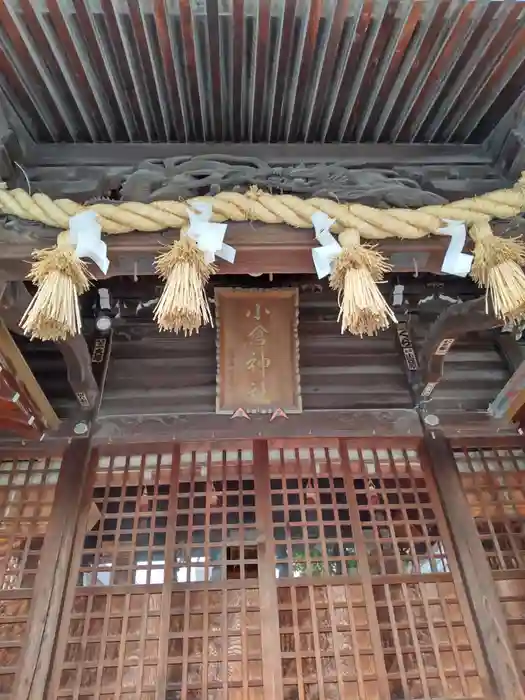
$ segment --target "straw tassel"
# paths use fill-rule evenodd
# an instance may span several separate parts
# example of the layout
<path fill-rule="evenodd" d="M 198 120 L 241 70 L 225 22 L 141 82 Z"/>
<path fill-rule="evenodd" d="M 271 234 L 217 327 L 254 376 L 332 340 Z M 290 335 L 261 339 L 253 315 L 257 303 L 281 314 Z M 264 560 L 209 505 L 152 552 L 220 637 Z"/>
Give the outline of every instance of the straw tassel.
<path fill-rule="evenodd" d="M 347 330 L 352 334 L 361 336 L 366 335 L 371 336 L 388 327 L 391 322 L 396 322 L 396 318 L 379 289 L 377 285 L 392 268 L 383 255 L 371 246 L 360 244 L 359 232 L 353 230 L 345 230 L 339 237 L 339 242 L 343 249 L 334 261 L 330 282 L 330 287 L 339 293 L 338 302 L 340 310 L 338 319 L 341 323 L 341 333 Z"/>
<path fill-rule="evenodd" d="M 206 294 L 206 286 L 211 275 L 217 270 L 213 263 L 206 263 L 204 254 L 198 247 L 195 241 L 181 231 L 181 238 L 155 260 L 156 271 L 165 282 L 162 294 L 155 308 L 154 317 L 161 330 L 178 332 L 182 331 L 186 336 L 199 331 L 201 326 L 209 324 L 214 326 Z"/>
<path fill-rule="evenodd" d="M 69 243 L 69 232 L 64 230 L 58 237 L 56 247 L 34 251 L 32 255 L 34 261 L 27 278 L 37 286 L 37 290 L 21 320 L 21 328 L 32 340 L 36 338 L 45 341 L 61 341 L 81 333 L 81 317 L 78 296 L 87 291 L 93 278 L 86 265 L 76 254 L 75 250 Z"/>
<path fill-rule="evenodd" d="M 487 309 L 490 300 L 494 314 L 498 318 L 507 323 L 515 323 L 525 318 L 525 276 L 522 267 L 525 262 L 525 244 L 517 238 L 509 239 L 494 236 L 488 221 L 472 224 L 469 233 L 475 244 L 474 251 L 474 259 L 471 272 L 471 276 L 478 285 L 486 288 Z"/>

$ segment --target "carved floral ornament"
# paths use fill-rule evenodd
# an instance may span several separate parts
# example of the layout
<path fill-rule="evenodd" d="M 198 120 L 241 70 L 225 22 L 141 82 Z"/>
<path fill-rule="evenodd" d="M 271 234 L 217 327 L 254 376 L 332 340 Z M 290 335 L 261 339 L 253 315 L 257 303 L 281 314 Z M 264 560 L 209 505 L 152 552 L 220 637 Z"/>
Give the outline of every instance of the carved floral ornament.
<path fill-rule="evenodd" d="M 250 220 L 316 230 L 319 239 L 319 229 L 314 223 L 320 213 L 325 215 L 324 233 L 330 236 L 325 245 L 338 246 L 330 260 L 330 286 L 338 292 L 342 329 L 358 335 L 372 335 L 396 319 L 377 287 L 391 267 L 383 255 L 362 240 L 375 241 L 390 237 L 415 240 L 428 235 L 451 234 L 450 227 L 464 226 L 474 243 L 474 255 L 470 275 L 486 291 L 487 299 L 496 317 L 506 322 L 518 322 L 525 316 L 525 275 L 521 267 L 525 260 L 525 245 L 519 240 L 494 237 L 489 220 L 515 217 L 525 210 L 525 172 L 513 187 L 445 204 L 426 205 L 416 209 L 402 208 L 378 209 L 361 203 L 336 201 L 321 197 L 301 198 L 292 194 L 270 194 L 252 186 L 247 192 L 220 192 L 213 196 L 200 196 L 181 201 L 98 203 L 83 205 L 67 199 L 54 200 L 42 193 L 29 194 L 20 189 L 0 189 L 0 212 L 69 231 L 71 219 L 84 212 L 94 212 L 100 231 L 107 234 L 122 234 L 133 231 L 156 232 L 169 228 L 180 228 L 182 237 L 156 259 L 155 267 L 165 284 L 155 315 L 161 329 L 190 334 L 211 321 L 205 291 L 209 276 L 215 272 L 215 255 L 231 259 L 235 252 L 224 243 L 225 222 Z M 67 233 L 59 237 L 57 247 L 36 252 L 29 278 L 39 287 L 23 320 L 24 331 L 33 337 L 58 340 L 80 332 L 77 295 L 89 286 L 89 273 L 74 249 L 83 236 L 73 245 Z M 471 262 L 463 257 L 457 236 L 452 235 L 455 260 L 449 270 L 464 275 Z"/>

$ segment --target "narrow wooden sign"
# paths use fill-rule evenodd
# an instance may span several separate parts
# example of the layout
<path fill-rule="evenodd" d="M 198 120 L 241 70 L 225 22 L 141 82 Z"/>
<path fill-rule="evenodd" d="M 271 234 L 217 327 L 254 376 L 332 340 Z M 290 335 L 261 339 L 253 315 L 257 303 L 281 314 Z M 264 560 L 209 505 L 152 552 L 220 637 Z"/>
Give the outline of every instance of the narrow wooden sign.
<path fill-rule="evenodd" d="M 217 389 L 216 412 L 229 414 L 241 407 L 248 413 L 272 413 L 278 408 L 287 413 L 297 413 L 302 411 L 299 371 L 298 315 L 298 289 L 245 290 L 241 289 L 219 288 L 215 290 L 217 333 Z"/>

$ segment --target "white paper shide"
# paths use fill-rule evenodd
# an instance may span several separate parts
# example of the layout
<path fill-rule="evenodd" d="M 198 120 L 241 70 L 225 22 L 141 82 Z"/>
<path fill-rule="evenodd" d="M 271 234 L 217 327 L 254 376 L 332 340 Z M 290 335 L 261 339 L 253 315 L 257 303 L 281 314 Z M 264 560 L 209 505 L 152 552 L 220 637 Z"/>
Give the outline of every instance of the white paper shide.
<path fill-rule="evenodd" d="M 227 228 L 227 224 L 215 223 L 210 221 L 212 214 L 212 204 L 198 202 L 200 203 L 192 203 L 192 208 L 187 208 L 190 224 L 187 234 L 196 242 L 199 249 L 204 253 L 206 263 L 210 263 L 214 262 L 216 256 L 232 264 L 235 260 L 236 252 L 235 248 L 225 243 L 224 240 Z"/>
<path fill-rule="evenodd" d="M 330 232 L 331 226 L 335 223 L 335 219 L 332 219 L 322 212 L 316 212 L 311 218 L 315 231 L 316 240 L 320 243 L 320 247 L 312 248 L 312 255 L 315 268 L 319 279 L 322 279 L 331 273 L 332 263 L 341 251 L 341 246 L 335 238 Z"/>

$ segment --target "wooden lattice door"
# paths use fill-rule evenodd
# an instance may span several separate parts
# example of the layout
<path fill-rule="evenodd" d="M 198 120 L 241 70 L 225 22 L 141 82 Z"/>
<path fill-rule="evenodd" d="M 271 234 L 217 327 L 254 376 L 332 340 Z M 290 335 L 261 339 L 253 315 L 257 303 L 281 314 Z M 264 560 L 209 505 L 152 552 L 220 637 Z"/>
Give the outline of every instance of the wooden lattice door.
<path fill-rule="evenodd" d="M 341 700 L 354 697 L 363 700 L 432 700 L 436 698 L 480 698 L 488 696 L 487 676 L 433 480 L 414 449 L 363 449 L 348 441 L 287 441 L 269 443 L 272 512 L 279 607 L 280 650 L 285 700 Z"/>
<path fill-rule="evenodd" d="M 181 445 L 172 452 L 102 456 L 83 516 L 47 698 L 74 700 L 285 700 L 431 700 L 435 698 L 487 698 L 486 672 L 434 485 L 413 449 L 366 449 L 336 439 Z"/>
<path fill-rule="evenodd" d="M 251 442 L 229 443 L 227 448 L 217 444 L 183 445 L 173 453 L 100 457 L 91 504 L 83 519 L 84 532 L 78 538 L 77 568 L 66 601 L 67 616 L 59 636 L 56 665 L 48 697 L 89 700 L 150 700 L 161 699 L 258 700 L 275 697 L 275 669 L 262 663 L 279 644 L 278 636 L 264 620 L 275 616 L 276 602 L 273 570 L 268 567 L 268 529 L 260 495 L 265 490 L 264 471 L 255 469 L 254 447 Z"/>
<path fill-rule="evenodd" d="M 513 646 L 520 669 L 525 677 L 525 451 L 518 445 L 507 447 L 495 447 L 457 448 L 454 453 L 461 480 L 496 586 L 507 622 L 510 641 Z"/>

